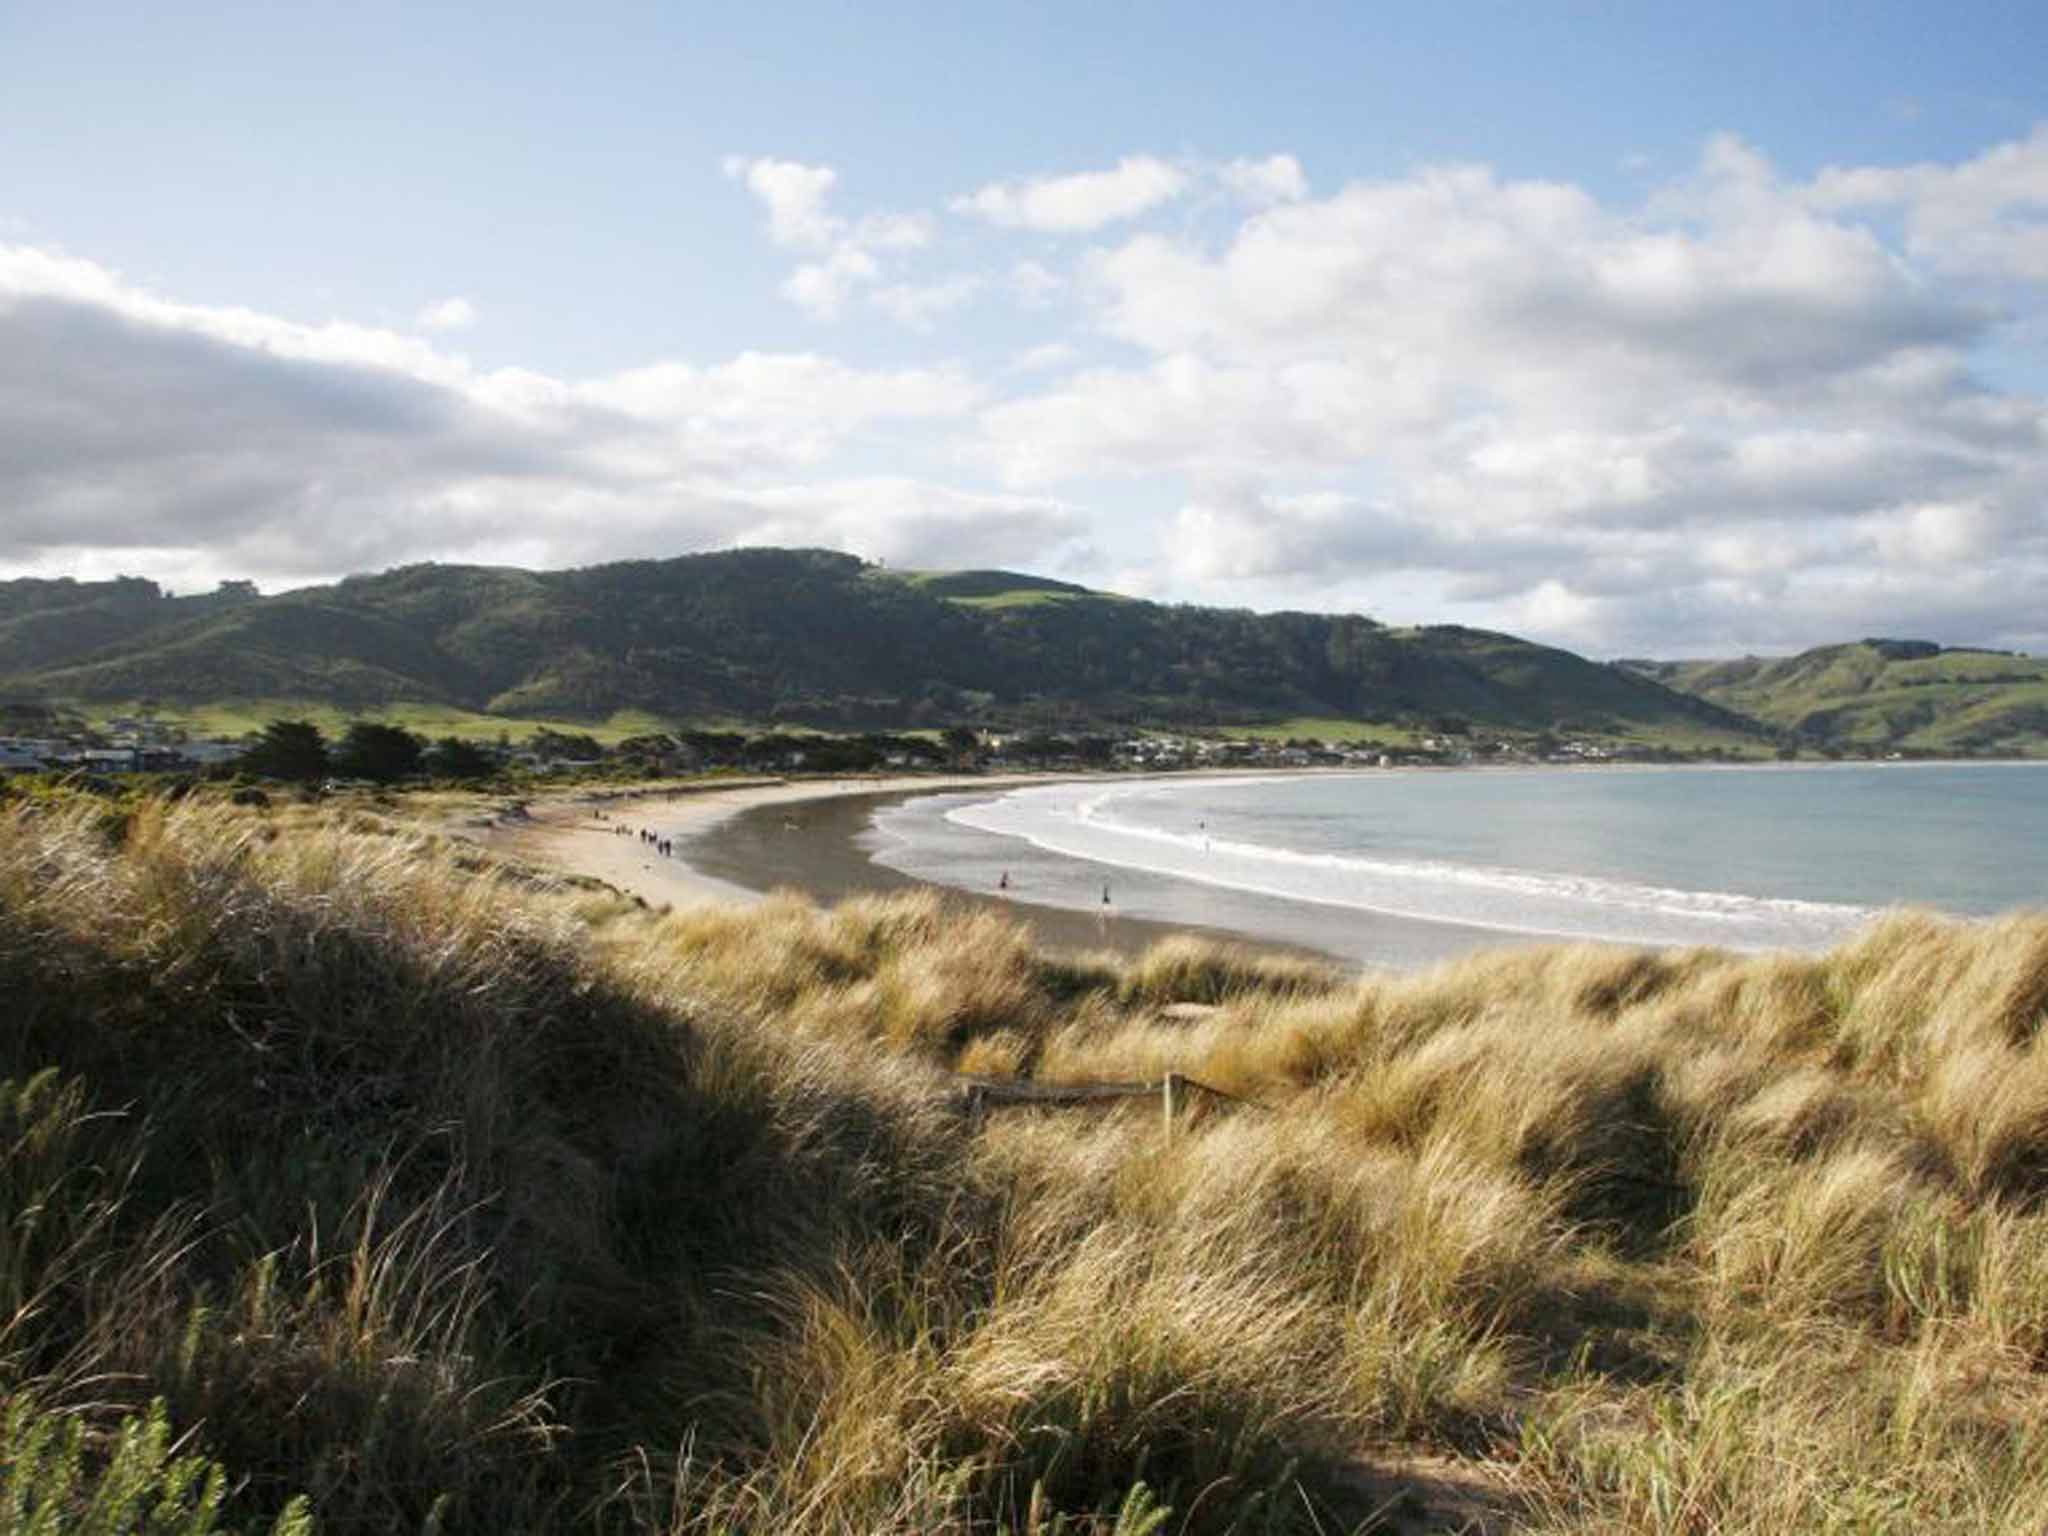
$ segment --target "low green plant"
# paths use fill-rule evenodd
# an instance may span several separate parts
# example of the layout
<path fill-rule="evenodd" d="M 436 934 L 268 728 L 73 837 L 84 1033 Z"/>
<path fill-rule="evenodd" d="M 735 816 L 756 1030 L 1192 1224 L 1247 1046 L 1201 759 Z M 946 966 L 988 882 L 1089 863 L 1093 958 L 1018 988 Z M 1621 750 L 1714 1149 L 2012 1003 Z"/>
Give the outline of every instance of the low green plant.
<path fill-rule="evenodd" d="M 7 1401 L 0 1455 L 0 1536 L 228 1536 L 235 1531 L 267 1529 L 271 1536 L 312 1536 L 316 1529 L 306 1499 L 293 1499 L 267 1527 L 222 1523 L 231 1501 L 227 1469 L 173 1437 L 165 1404 L 155 1400 L 143 1414 L 124 1416 L 101 1434 L 89 1434 L 83 1416 L 43 1411 L 23 1392 Z"/>

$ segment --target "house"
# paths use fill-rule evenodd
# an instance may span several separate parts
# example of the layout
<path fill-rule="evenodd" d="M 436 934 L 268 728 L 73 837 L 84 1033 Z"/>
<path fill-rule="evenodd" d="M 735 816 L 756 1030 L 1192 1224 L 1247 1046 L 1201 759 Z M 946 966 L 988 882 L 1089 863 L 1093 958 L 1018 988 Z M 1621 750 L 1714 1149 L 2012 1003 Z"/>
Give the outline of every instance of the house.
<path fill-rule="evenodd" d="M 88 748 L 75 756 L 79 766 L 95 772 L 134 772 L 143 769 L 143 755 L 140 749 L 131 747 Z"/>
<path fill-rule="evenodd" d="M 187 741 L 174 749 L 187 763 L 201 767 L 232 761 L 243 755 L 247 749 L 243 743 L 227 740 Z"/>

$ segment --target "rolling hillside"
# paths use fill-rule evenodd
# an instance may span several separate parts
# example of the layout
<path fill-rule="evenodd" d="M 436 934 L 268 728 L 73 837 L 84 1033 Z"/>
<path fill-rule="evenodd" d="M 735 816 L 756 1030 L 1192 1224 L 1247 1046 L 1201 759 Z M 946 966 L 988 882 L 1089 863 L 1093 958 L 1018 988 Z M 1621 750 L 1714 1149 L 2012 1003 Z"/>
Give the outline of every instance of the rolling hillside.
<path fill-rule="evenodd" d="M 2048 751 L 2048 661 L 2004 652 L 1945 647 L 1923 640 L 1868 639 L 1810 650 L 1789 658 L 1750 658 L 1728 661 L 1632 662 L 1622 664 L 1664 684 L 1787 730 L 1811 746 L 1945 752 Z"/>
<path fill-rule="evenodd" d="M 1305 717 L 1431 729 L 1447 723 L 1532 731 L 1555 729 L 1703 745 L 1759 742 L 1754 723 L 1633 673 L 1502 635 L 1449 626 L 1394 631 L 1358 615 L 1281 614 L 1153 604 L 1007 572 L 895 573 L 826 551 L 745 550 L 550 572 L 424 564 L 261 599 L 242 587 L 203 598 L 166 598 L 151 583 L 0 583 L 0 697 L 109 702 L 296 698 L 350 709 L 416 702 L 510 716 L 597 719 L 631 709 L 673 720 L 742 718 L 833 725 L 927 725 L 972 718 L 993 723 L 1243 725 Z"/>

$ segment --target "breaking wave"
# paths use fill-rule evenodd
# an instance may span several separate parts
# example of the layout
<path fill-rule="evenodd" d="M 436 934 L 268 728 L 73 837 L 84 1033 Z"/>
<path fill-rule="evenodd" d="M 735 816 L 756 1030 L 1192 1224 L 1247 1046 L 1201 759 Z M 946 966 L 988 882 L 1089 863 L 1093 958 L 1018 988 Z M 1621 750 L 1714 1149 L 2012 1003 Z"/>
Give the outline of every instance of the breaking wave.
<path fill-rule="evenodd" d="M 997 798 L 954 806 L 945 817 L 960 826 L 1023 841 L 1054 854 L 1220 888 L 1330 907 L 1512 932 L 1659 944 L 1704 944 L 1747 949 L 1821 946 L 1836 941 L 1875 915 L 1868 907 L 1708 890 L 1678 889 L 1585 875 L 1295 848 L 1148 826 L 1117 816 L 1117 803 L 1140 791 L 1128 786 L 1060 784 L 1014 790 Z M 1237 781 L 1211 781 L 1188 789 L 1197 793 Z M 1143 787 L 1148 796 L 1162 792 L 1156 781 Z"/>

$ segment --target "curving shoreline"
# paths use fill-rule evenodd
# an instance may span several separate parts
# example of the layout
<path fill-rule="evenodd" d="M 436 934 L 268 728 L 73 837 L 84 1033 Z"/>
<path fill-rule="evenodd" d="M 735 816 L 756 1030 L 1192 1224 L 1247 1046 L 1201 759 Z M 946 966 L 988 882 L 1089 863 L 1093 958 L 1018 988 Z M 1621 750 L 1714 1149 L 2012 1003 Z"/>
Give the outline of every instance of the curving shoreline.
<path fill-rule="evenodd" d="M 596 791 L 534 801 L 524 819 L 500 819 L 479 833 L 483 844 L 519 858 L 604 882 L 655 907 L 757 903 L 776 889 L 792 888 L 827 906 L 860 892 L 933 888 L 963 906 L 997 909 L 1029 926 L 1041 946 L 1057 950 L 1111 950 L 1131 955 L 1172 934 L 1189 932 L 1253 947 L 1348 962 L 1320 948 L 1212 925 L 1162 922 L 1115 913 L 1103 916 L 916 879 L 874 862 L 854 841 L 876 804 L 890 799 L 959 790 L 1001 789 L 1098 777 L 1072 774 L 944 774 L 868 776 L 803 780 L 769 779 L 618 792 Z M 633 834 L 643 827 L 673 841 L 674 853 L 663 857 Z"/>
<path fill-rule="evenodd" d="M 763 890 L 702 873 L 684 857 L 656 855 L 634 835 L 619 836 L 618 829 L 650 828 L 682 843 L 743 812 L 764 807 L 866 795 L 972 785 L 986 780 L 972 776 L 902 776 L 796 780 L 780 778 L 708 782 L 657 789 L 583 792 L 533 801 L 524 820 L 500 819 L 483 831 L 482 842 L 505 852 L 604 881 L 653 905 L 750 902 L 762 899 Z"/>

